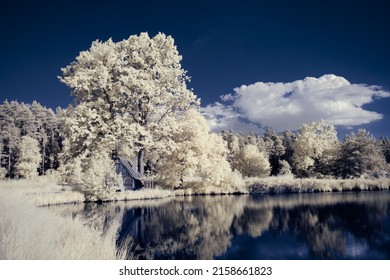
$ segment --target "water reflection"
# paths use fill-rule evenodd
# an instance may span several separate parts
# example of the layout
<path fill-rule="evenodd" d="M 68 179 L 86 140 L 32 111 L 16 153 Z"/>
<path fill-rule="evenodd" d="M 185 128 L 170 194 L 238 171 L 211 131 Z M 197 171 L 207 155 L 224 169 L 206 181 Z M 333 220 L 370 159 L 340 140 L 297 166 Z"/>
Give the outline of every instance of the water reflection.
<path fill-rule="evenodd" d="M 183 197 L 171 199 L 103 204 L 104 205 L 88 204 L 55 209 L 65 215 L 70 215 L 82 219 L 86 224 L 104 234 L 117 232 L 117 248 L 124 250 L 127 258 L 136 259 L 314 259 L 390 259 L 390 192 L 309 194 L 274 196 L 207 196 Z"/>

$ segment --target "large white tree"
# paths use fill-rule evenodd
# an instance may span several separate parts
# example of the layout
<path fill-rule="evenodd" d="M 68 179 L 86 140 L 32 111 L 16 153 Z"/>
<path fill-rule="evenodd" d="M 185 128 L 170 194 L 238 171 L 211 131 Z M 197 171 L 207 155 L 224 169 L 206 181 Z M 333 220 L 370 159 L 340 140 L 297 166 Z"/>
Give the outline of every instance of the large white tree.
<path fill-rule="evenodd" d="M 181 58 L 172 38 L 161 33 L 152 38 L 146 33 L 142 33 L 138 36 L 134 35 L 125 40 L 115 43 L 110 39 L 105 42 L 95 41 L 89 50 L 81 52 L 70 65 L 62 69 L 62 76 L 60 80 L 71 88 L 76 102 L 76 106 L 68 108 L 63 118 L 63 131 L 68 140 L 67 144 L 68 158 L 79 156 L 88 157 L 91 152 L 100 150 L 104 147 L 103 153 L 115 148 L 124 151 L 128 151 L 129 156 L 137 155 L 138 161 L 138 170 L 141 176 L 144 172 L 145 162 L 145 153 L 155 146 L 156 134 L 164 119 L 186 110 L 192 106 L 199 106 L 199 101 L 193 92 L 187 88 L 188 76 L 181 66 Z"/>

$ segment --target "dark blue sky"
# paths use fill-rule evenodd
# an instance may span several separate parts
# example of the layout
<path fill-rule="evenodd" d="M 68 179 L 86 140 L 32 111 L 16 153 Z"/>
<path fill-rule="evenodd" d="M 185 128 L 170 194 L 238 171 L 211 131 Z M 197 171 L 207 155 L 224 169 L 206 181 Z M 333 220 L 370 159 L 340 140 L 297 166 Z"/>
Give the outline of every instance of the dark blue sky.
<path fill-rule="evenodd" d="M 15 1 L 1 2 L 0 7 L 1 42 L 0 47 L 0 100 L 16 100 L 28 103 L 37 100 L 43 105 L 53 107 L 66 107 L 72 99 L 66 86 L 59 82 L 60 68 L 68 65 L 80 52 L 89 48 L 92 41 L 97 39 L 106 40 L 111 37 L 115 42 L 127 38 L 131 35 L 146 31 L 152 36 L 160 31 L 173 37 L 183 58 L 183 66 L 192 78 L 191 86 L 202 100 L 202 107 L 219 100 L 220 95 L 233 92 L 233 88 L 257 82 L 290 82 L 310 76 L 319 77 L 325 74 L 334 74 L 346 78 L 349 82 L 383 86 L 386 91 L 390 90 L 390 5 L 385 1 L 244 1 L 106 1 Z M 365 126 L 377 136 L 389 136 L 390 98 L 384 98 L 363 107 L 385 115 L 383 119 Z"/>

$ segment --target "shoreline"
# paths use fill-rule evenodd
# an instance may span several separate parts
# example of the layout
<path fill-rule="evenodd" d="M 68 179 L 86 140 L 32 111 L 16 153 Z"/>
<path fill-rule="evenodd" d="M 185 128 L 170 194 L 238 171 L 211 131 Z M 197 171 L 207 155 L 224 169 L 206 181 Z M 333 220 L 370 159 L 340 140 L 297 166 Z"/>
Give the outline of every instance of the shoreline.
<path fill-rule="evenodd" d="M 82 208 L 86 202 L 83 193 L 72 191 L 70 186 L 61 186 L 52 181 L 42 179 L 38 181 L 18 180 L 0 181 L 0 209 L 2 216 L 0 223 L 0 259 L 124 259 L 126 251 L 116 247 L 117 230 L 120 225 L 116 224 L 106 233 L 89 228 L 81 218 L 62 215 L 58 212 L 49 210 L 52 205 L 65 205 L 64 208 L 71 207 L 71 203 Z M 285 179 L 275 177 L 262 179 L 258 178 L 248 181 L 251 192 L 242 193 L 242 199 L 248 207 L 254 206 L 243 196 L 259 195 L 262 202 L 255 207 L 268 209 L 275 199 L 283 207 L 296 205 L 288 199 L 290 194 L 322 192 L 327 193 L 324 197 L 320 195 L 316 196 L 315 204 L 320 204 L 334 199 L 338 202 L 347 202 L 352 198 L 336 196 L 338 192 L 334 194 L 330 194 L 332 183 L 341 185 L 341 180 L 317 179 Z M 186 197 L 195 196 L 217 196 L 228 195 L 233 196 L 238 194 L 237 192 L 225 193 L 190 193 L 151 189 L 146 189 L 139 191 L 129 191 L 124 194 L 128 196 L 127 202 L 143 207 L 149 203 L 160 204 L 176 199 L 185 201 Z M 357 179 L 344 181 L 344 187 L 340 187 L 342 192 L 383 190 L 389 192 L 390 179 L 381 179 L 369 180 Z M 381 193 L 370 199 L 376 203 L 380 203 L 382 197 Z M 120 202 L 125 200 L 113 200 L 102 203 Z M 34 243 L 30 240 L 27 236 L 35 236 Z M 316 182 L 317 188 L 310 187 Z M 165 194 L 165 202 L 162 194 Z M 312 200 L 306 200 L 309 204 Z"/>
<path fill-rule="evenodd" d="M 4 180 L 0 181 L 0 191 L 12 192 L 14 195 L 29 198 L 38 207 L 54 205 L 82 203 L 107 203 L 119 201 L 126 201 L 160 199 L 184 196 L 206 196 L 229 195 L 252 195 L 281 194 L 318 193 L 347 192 L 374 191 L 390 190 L 390 178 L 368 179 L 317 179 L 309 178 L 301 179 L 281 176 L 283 177 L 251 178 L 246 180 L 247 189 L 241 191 L 236 189 L 231 191 L 222 190 L 218 193 L 218 188 L 214 188 L 206 192 L 200 189 L 196 190 L 188 189 L 171 190 L 156 188 L 152 189 L 146 188 L 135 191 L 128 191 L 116 193 L 112 193 L 110 198 L 102 200 L 88 200 L 82 192 L 73 190 L 71 186 L 60 185 L 48 178 L 35 180 Z"/>
<path fill-rule="evenodd" d="M 311 178 L 299 179 L 289 179 L 274 177 L 269 177 L 271 178 L 257 179 L 252 182 L 249 187 L 249 192 L 252 194 L 276 194 L 299 193 L 344 192 L 373 191 L 386 190 L 390 190 L 390 178 L 366 179 L 358 178 L 360 179 L 315 179 Z"/>

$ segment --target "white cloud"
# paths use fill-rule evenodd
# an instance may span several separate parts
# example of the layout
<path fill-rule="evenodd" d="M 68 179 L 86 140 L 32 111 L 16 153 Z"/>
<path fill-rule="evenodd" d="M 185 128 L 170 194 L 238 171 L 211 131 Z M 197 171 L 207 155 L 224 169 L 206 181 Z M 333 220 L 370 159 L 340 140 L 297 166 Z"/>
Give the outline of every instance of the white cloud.
<path fill-rule="evenodd" d="M 247 133 L 250 132 L 259 133 L 263 130 L 259 125 L 251 123 L 247 120 L 242 118 L 238 112 L 234 108 L 230 106 L 226 106 L 220 103 L 216 102 L 216 103 L 201 108 L 201 112 L 206 119 L 208 123 L 213 131 L 217 132 L 230 129 L 237 132 Z"/>
<path fill-rule="evenodd" d="M 344 78 L 330 74 L 317 78 L 309 77 L 289 83 L 269 83 L 259 82 L 248 86 L 244 85 L 234 89 L 234 94 L 221 96 L 221 101 L 232 104 L 224 105 L 219 102 L 201 109 L 208 120 L 213 130 L 217 131 L 229 128 L 240 131 L 240 128 L 253 131 L 263 127 L 269 126 L 277 130 L 295 130 L 305 123 L 309 123 L 322 119 L 334 125 L 353 126 L 369 123 L 382 118 L 381 114 L 363 109 L 363 105 L 371 103 L 376 99 L 390 96 L 389 92 L 383 91 L 380 87 L 361 84 L 352 84 Z"/>

